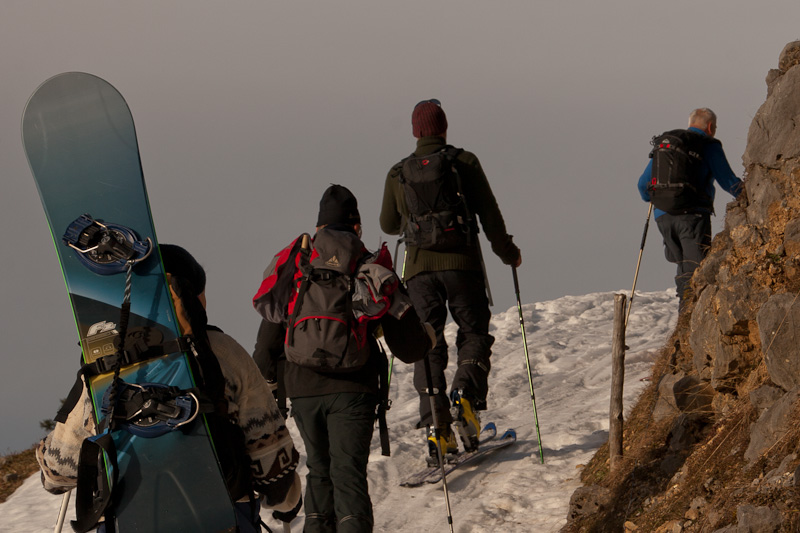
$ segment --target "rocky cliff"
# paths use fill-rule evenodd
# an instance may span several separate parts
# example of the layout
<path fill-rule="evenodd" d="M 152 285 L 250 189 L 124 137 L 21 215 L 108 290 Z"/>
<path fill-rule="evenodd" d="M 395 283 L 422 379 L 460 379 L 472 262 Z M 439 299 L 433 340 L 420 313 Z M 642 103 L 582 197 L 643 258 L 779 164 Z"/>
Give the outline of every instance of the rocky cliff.
<path fill-rule="evenodd" d="M 603 447 L 581 473 L 584 484 L 573 496 L 565 532 L 715 532 L 800 532 L 800 297 L 800 58 L 800 41 L 788 43 L 779 56 L 778 67 L 767 74 L 767 97 L 751 123 L 745 155 L 745 192 L 726 208 L 724 230 L 714 237 L 711 250 L 692 278 L 693 298 L 664 349 L 656 356 L 651 383 L 625 421 L 624 458 L 620 467 L 610 472 L 607 446 Z"/>

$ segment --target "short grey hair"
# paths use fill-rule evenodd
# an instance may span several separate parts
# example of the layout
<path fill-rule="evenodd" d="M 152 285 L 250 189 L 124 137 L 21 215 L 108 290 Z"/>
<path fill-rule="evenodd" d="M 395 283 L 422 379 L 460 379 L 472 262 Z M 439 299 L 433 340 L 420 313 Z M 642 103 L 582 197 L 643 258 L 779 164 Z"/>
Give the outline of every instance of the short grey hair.
<path fill-rule="evenodd" d="M 696 126 L 705 129 L 709 124 L 713 124 L 716 128 L 717 121 L 717 117 L 715 113 L 708 108 L 700 108 L 693 110 L 689 117 L 689 126 Z"/>

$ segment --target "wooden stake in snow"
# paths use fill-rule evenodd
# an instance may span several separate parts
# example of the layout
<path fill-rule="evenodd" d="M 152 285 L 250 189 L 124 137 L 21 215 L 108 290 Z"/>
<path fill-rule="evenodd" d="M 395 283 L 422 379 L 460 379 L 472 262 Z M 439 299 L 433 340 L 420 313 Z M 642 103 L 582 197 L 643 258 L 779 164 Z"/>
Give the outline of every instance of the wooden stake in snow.
<path fill-rule="evenodd" d="M 625 349 L 625 318 L 626 298 L 625 294 L 614 294 L 614 318 L 612 344 L 612 370 L 609 429 L 609 445 L 610 467 L 612 471 L 619 465 L 623 450 L 623 393 Z"/>

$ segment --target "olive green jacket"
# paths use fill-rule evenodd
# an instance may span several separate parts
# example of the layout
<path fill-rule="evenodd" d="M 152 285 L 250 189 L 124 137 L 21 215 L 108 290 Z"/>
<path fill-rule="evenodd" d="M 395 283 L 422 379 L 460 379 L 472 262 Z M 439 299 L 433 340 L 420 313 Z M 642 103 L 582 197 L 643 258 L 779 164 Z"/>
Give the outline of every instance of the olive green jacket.
<path fill-rule="evenodd" d="M 469 211 L 473 217 L 479 221 L 494 253 L 506 264 L 513 264 L 519 256 L 519 250 L 513 243 L 512 236 L 507 233 L 505 223 L 487 179 L 476 156 L 469 151 L 461 151 L 456 159 L 456 168 L 460 176 Z M 439 252 L 408 246 L 403 273 L 404 281 L 421 272 L 451 270 L 482 270 L 480 251 L 477 246 L 466 247 L 460 252 Z M 404 193 L 399 179 L 402 163 L 397 163 L 391 169 L 386 178 L 380 221 L 381 230 L 391 235 L 401 235 L 408 212 Z M 431 154 L 447 146 L 444 138 L 436 136 L 419 138 L 414 155 L 418 156 Z"/>

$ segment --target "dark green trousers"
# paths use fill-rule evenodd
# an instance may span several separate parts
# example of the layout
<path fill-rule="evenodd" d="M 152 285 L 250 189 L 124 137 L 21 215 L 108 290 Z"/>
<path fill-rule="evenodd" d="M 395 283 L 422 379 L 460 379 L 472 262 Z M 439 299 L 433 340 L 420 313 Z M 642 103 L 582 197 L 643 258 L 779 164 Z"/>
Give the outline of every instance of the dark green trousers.
<path fill-rule="evenodd" d="M 372 506 L 368 491 L 367 466 L 375 420 L 377 395 L 364 393 L 338 393 L 311 397 L 292 398 L 292 412 L 305 445 L 308 470 L 304 502 L 306 518 L 304 529 L 305 533 L 360 533 L 371 532 L 373 528 Z"/>

